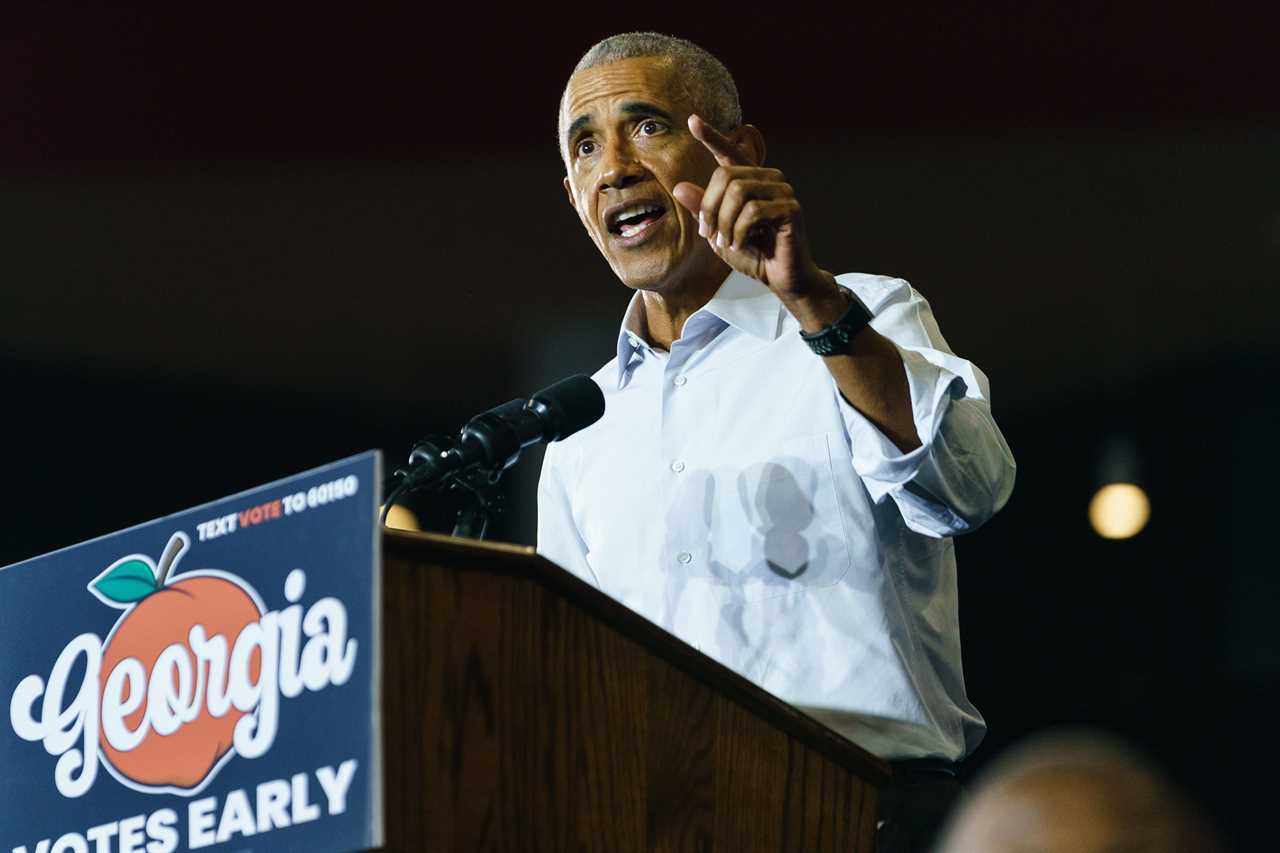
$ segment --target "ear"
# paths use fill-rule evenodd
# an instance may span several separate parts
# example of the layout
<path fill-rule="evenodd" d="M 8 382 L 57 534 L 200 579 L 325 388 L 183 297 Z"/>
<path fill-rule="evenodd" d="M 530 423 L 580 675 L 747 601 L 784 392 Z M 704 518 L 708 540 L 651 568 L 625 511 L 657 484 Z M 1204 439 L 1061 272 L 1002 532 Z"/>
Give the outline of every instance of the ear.
<path fill-rule="evenodd" d="M 577 207 L 576 201 L 567 175 L 563 180 L 563 185 L 570 204 L 576 211 Z"/>
<path fill-rule="evenodd" d="M 748 158 L 753 166 L 760 166 L 765 162 L 766 148 L 762 133 L 756 126 L 749 124 L 743 124 L 730 134 L 730 138 L 734 143 L 738 150 L 744 157 Z"/>

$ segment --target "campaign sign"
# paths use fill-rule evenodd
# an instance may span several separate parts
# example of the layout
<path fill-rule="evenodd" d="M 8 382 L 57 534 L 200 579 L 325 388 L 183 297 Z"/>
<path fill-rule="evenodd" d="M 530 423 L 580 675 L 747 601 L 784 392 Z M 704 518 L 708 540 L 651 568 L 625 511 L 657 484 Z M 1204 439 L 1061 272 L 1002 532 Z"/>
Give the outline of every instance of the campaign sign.
<path fill-rule="evenodd" d="M 19 853 L 169 853 L 173 851 L 353 851 L 380 845 L 382 838 L 378 685 L 380 565 L 376 529 L 381 457 L 372 452 L 0 570 L 0 851 Z"/>

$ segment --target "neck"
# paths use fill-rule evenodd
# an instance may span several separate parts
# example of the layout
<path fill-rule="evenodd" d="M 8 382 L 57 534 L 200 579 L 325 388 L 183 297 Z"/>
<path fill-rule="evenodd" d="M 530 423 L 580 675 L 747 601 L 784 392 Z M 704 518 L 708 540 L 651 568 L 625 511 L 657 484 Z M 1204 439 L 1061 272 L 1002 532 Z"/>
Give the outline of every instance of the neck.
<path fill-rule="evenodd" d="M 715 294 L 731 271 L 729 266 L 713 254 L 712 261 L 700 274 L 682 279 L 655 290 L 641 290 L 641 297 L 644 303 L 646 324 L 645 333 L 650 344 L 661 349 L 670 350 L 672 343 L 681 337 L 683 327 L 689 316 L 706 305 Z"/>

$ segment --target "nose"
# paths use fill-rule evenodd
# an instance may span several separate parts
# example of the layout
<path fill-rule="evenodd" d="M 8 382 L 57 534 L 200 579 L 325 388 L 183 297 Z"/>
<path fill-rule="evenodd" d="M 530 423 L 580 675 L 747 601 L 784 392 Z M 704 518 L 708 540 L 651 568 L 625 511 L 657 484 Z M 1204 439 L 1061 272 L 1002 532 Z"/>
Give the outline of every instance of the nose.
<path fill-rule="evenodd" d="M 608 189 L 621 189 L 641 180 L 647 172 L 638 160 L 631 146 L 624 141 L 608 145 L 605 151 L 598 189 L 601 193 Z"/>

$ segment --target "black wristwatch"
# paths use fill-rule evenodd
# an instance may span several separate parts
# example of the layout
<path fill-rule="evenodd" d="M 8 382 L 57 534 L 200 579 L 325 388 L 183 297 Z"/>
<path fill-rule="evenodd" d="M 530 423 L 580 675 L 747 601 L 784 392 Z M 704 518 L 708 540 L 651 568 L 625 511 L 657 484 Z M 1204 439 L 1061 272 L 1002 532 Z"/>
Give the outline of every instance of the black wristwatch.
<path fill-rule="evenodd" d="M 828 356 L 847 352 L 850 340 L 869 324 L 872 316 L 852 292 L 840 284 L 839 289 L 849 302 L 849 307 L 843 315 L 832 324 L 811 335 L 801 330 L 800 335 L 813 352 L 820 356 Z"/>

